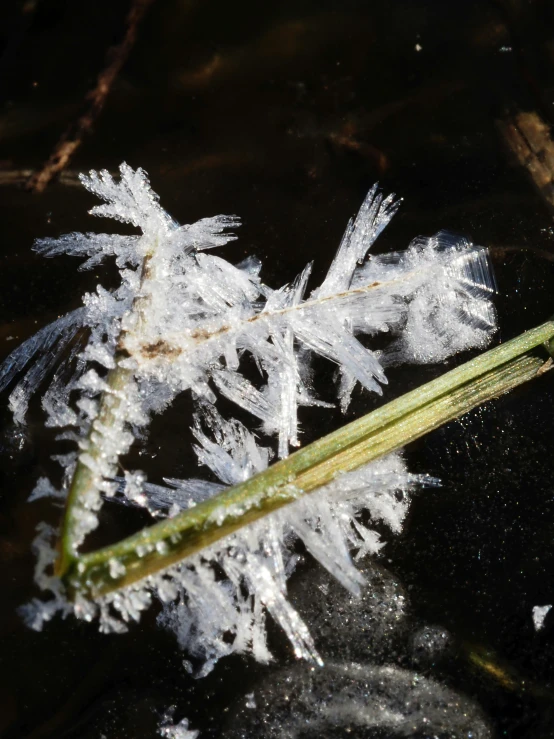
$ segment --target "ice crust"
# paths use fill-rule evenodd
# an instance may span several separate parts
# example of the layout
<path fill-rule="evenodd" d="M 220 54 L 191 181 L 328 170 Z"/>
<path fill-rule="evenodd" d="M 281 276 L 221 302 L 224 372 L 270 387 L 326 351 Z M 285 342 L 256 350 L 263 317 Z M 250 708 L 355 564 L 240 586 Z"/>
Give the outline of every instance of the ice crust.
<path fill-rule="evenodd" d="M 448 657 L 449 634 L 445 630 L 425 625 L 419 628 L 410 610 L 408 597 L 398 578 L 382 566 L 367 559 L 361 565 L 367 582 L 359 599 L 336 587 L 325 572 L 305 572 L 291 588 L 291 599 L 306 618 L 315 641 L 325 659 L 325 667 L 318 669 L 302 664 L 271 672 L 245 686 L 243 695 L 230 706 L 223 736 L 227 739 L 290 739 L 296 737 L 400 737 L 433 737 L 437 739 L 490 739 L 492 733 L 481 710 L 469 697 L 438 682 L 432 673 L 441 657 Z M 417 629 L 414 641 L 410 636 Z"/>
<path fill-rule="evenodd" d="M 16 422 L 23 425 L 30 396 L 52 375 L 42 399 L 48 425 L 63 429 L 60 437 L 76 441 L 78 453 L 58 458 L 64 469 L 63 491 L 57 492 L 42 480 L 33 497 L 64 497 L 77 460 L 91 471 L 95 483 L 74 509 L 76 548 L 97 525 L 99 508 L 107 497 L 145 507 L 155 516 L 170 516 L 266 468 L 273 453 L 238 421 L 223 419 L 213 407 L 220 393 L 252 416 L 260 434 L 277 436 L 277 455 L 284 458 L 300 441 L 298 406 L 327 405 L 315 396 L 311 383 L 311 358 L 316 353 L 337 365 L 339 373 L 338 400 L 345 411 L 356 384 L 380 394 L 387 366 L 401 362 L 438 362 L 463 349 L 485 346 L 495 329 L 495 312 L 490 299 L 494 286 L 486 250 L 448 232 L 414 240 L 406 251 L 368 258 L 368 251 L 399 207 L 393 196 L 383 197 L 374 185 L 356 217 L 349 223 L 334 260 L 321 285 L 308 292 L 311 264 L 289 284 L 274 290 L 261 281 L 261 262 L 253 256 L 234 265 L 209 251 L 237 238 L 228 230 L 240 224 L 235 216 L 217 216 L 181 226 L 162 209 L 144 171 L 122 164 L 118 181 L 105 171 L 80 177 L 84 186 L 103 201 L 89 212 L 137 227 L 139 235 L 74 234 L 36 241 L 35 250 L 50 258 L 63 253 L 84 258 L 81 269 L 96 268 L 106 257 L 114 258 L 121 275 L 121 286 L 110 292 L 101 286 L 84 296 L 83 307 L 53 322 L 15 350 L 0 368 L 0 390 L 18 379 L 9 401 Z M 365 580 L 351 559 L 378 552 L 382 544 L 374 523 L 383 523 L 393 532 L 400 532 L 414 486 L 435 483 L 429 478 L 409 474 L 399 453 L 352 472 L 162 574 L 93 603 L 80 600 L 73 610 L 88 621 L 98 613 L 103 631 L 122 631 L 150 605 L 154 593 L 165 605 L 159 621 L 176 632 L 180 644 L 208 671 L 220 657 L 233 652 L 251 652 L 260 662 L 269 660 L 264 617 L 268 611 L 287 633 L 296 655 L 318 663 L 322 660 L 303 620 L 286 597 L 286 583 L 297 562 L 294 546 L 297 540 L 355 597 Z M 221 482 L 167 479 L 166 486 L 147 483 L 141 473 L 130 472 L 117 481 L 120 459 L 128 451 L 137 433 L 144 433 L 153 413 L 163 412 L 179 392 L 191 391 L 199 409 L 194 425 L 197 457 Z M 59 584 L 49 572 L 54 555 L 51 530 L 41 529 L 35 545 L 39 555 L 37 582 L 54 595 L 43 607 L 37 601 L 25 611 L 27 620 L 37 629 L 58 610 L 69 611 Z M 377 352 L 357 338 L 384 332 L 390 341 Z M 108 423 L 99 412 L 107 397 L 113 409 Z M 258 381 L 242 373 L 246 363 L 258 367 Z M 125 377 L 116 391 L 109 382 L 115 372 Z M 121 563 L 109 563 L 114 577 L 121 573 Z"/>
<path fill-rule="evenodd" d="M 489 739 L 492 735 L 480 710 L 470 699 L 432 679 L 393 665 L 363 665 L 356 663 L 338 663 L 328 662 L 323 669 L 311 669 L 301 665 L 280 671 L 271 676 L 271 684 L 265 684 L 254 690 L 252 700 L 257 710 L 245 709 L 243 720 L 224 733 L 225 739 L 274 739 L 317 738 L 325 736 L 362 738 L 375 735 L 370 730 L 385 729 L 387 738 L 423 736 L 441 739 Z"/>

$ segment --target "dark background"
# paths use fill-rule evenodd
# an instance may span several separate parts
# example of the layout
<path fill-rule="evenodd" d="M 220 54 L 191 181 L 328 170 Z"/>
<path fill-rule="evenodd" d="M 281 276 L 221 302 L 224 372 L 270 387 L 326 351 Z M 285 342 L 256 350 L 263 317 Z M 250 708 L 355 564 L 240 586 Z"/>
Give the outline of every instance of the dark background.
<path fill-rule="evenodd" d="M 405 199 L 402 209 L 379 242 L 378 250 L 405 248 L 412 237 L 448 227 L 490 247 L 499 285 L 500 339 L 506 339 L 546 319 L 554 310 L 552 295 L 554 236 L 551 212 L 503 146 L 495 121 L 517 110 L 536 110 L 550 125 L 554 110 L 554 15 L 549 2 L 445 0 L 330 0 L 258 3 L 185 0 L 156 0 L 145 17 L 136 43 L 95 126 L 61 178 L 39 195 L 24 190 L 25 177 L 42 165 L 69 124 L 86 108 L 85 97 L 104 65 L 107 49 L 120 40 L 130 0 L 4 2 L 0 7 L 0 358 L 40 327 L 79 304 L 84 291 L 116 281 L 110 268 L 80 273 L 71 257 L 45 260 L 29 250 L 36 237 L 113 227 L 86 215 L 94 200 L 75 184 L 75 173 L 93 168 L 115 170 L 122 160 L 147 170 L 165 208 L 181 223 L 220 213 L 236 213 L 244 219 L 239 241 L 226 248 L 231 262 L 253 252 L 264 259 L 264 280 L 275 286 L 291 279 L 313 257 L 316 281 L 326 270 L 347 222 L 374 181 Z M 444 487 L 422 493 L 414 502 L 405 533 L 386 548 L 387 563 L 408 589 L 416 618 L 446 627 L 454 635 L 458 652 L 442 676 L 445 682 L 476 697 L 500 737 L 554 737 L 551 684 L 554 677 L 554 616 L 550 614 L 541 633 L 533 632 L 531 607 L 554 602 L 553 378 L 547 377 L 434 433 L 408 450 L 409 467 L 441 477 Z M 194 681 L 183 672 L 181 655 L 171 636 L 156 629 L 153 612 L 125 636 L 101 636 L 93 626 L 57 619 L 38 635 L 24 628 L 15 609 L 33 596 L 31 543 L 37 522 L 57 518 L 49 504 L 25 502 L 37 477 L 54 469 L 48 456 L 59 449 L 34 404 L 26 433 L 16 429 L 3 409 L 0 442 L 0 735 L 7 737 L 154 737 L 160 714 L 173 702 L 205 736 L 220 737 L 231 701 L 271 670 L 237 658 L 223 661 L 205 681 Z M 147 469 L 150 479 L 193 474 L 186 398 L 153 425 L 149 439 L 133 452 L 132 464 Z M 443 366 L 392 371 L 387 399 L 441 373 Z M 502 680 L 472 669 L 464 656 L 476 644 L 519 685 L 510 690 Z M 330 415 L 304 418 L 306 441 L 343 422 Z M 106 512 L 106 536 L 119 536 L 142 521 Z M 282 635 L 272 632 L 272 644 L 281 664 L 292 659 Z M 373 406 L 374 400 L 358 393 L 348 416 L 355 417 Z M 308 565 L 297 577 L 310 578 Z"/>

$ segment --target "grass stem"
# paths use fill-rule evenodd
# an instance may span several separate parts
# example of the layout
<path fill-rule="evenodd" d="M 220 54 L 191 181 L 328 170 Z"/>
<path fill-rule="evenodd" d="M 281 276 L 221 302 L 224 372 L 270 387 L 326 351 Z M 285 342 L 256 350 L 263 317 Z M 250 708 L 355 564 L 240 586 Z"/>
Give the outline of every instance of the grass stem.
<path fill-rule="evenodd" d="M 541 346 L 551 353 L 554 342 L 554 321 L 549 321 L 473 359 L 300 450 L 247 481 L 171 518 L 166 519 L 114 544 L 84 555 L 72 556 L 63 578 L 70 594 L 81 594 L 94 597 L 120 589 L 163 570 L 268 514 L 327 484 L 336 477 L 400 448 L 445 423 L 545 372 L 552 362 L 529 352 Z M 114 578 L 110 573 L 114 560 L 122 566 L 115 569 L 124 573 Z"/>

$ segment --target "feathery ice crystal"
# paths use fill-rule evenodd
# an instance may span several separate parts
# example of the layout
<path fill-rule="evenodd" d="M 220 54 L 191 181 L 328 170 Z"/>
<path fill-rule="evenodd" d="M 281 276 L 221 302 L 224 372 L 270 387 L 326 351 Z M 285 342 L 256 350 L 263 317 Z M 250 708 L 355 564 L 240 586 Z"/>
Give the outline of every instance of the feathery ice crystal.
<path fill-rule="evenodd" d="M 63 253 L 86 258 L 80 269 L 95 267 L 107 257 L 114 257 L 121 274 L 121 286 L 110 292 L 101 287 L 83 297 L 84 306 L 53 322 L 15 350 L 0 368 L 0 390 L 25 371 L 8 400 L 16 422 L 23 425 L 31 394 L 54 372 L 41 401 L 49 426 L 64 428 L 60 438 L 75 440 L 78 452 L 58 457 L 65 473 L 61 491 L 42 478 L 31 497 L 66 497 L 76 470 L 84 470 L 88 481 L 71 511 L 71 554 L 75 554 L 86 535 L 98 525 L 97 512 L 106 498 L 144 506 L 155 516 L 170 516 L 266 468 L 273 453 L 237 420 L 224 420 L 214 408 L 220 393 L 256 418 L 260 433 L 276 436 L 278 457 L 285 457 L 299 443 L 298 406 L 325 405 L 312 394 L 310 362 L 315 353 L 336 364 L 339 372 L 338 400 L 345 411 L 356 383 L 378 394 L 386 380 L 384 367 L 401 362 L 437 362 L 463 349 L 486 346 L 495 327 L 495 313 L 489 298 L 494 288 L 486 250 L 445 232 L 413 241 L 406 251 L 367 258 L 369 250 L 400 204 L 372 187 L 356 218 L 349 223 L 336 256 L 321 285 L 307 293 L 311 264 L 290 284 L 273 290 L 261 281 L 261 262 L 253 256 L 235 265 L 208 251 L 234 240 L 228 229 L 240 225 L 236 217 L 218 216 L 180 227 L 160 206 L 144 172 L 121 164 L 119 182 L 106 171 L 80 176 L 84 186 L 105 202 L 90 211 L 137 227 L 138 236 L 75 233 L 35 242 L 35 250 L 49 257 Z M 45 604 L 36 600 L 25 610 L 29 623 L 37 629 L 59 609 L 89 619 L 99 614 L 103 630 L 121 630 L 150 604 L 153 591 L 165 605 L 159 621 L 175 631 L 181 645 L 208 670 L 220 656 L 233 652 L 251 652 L 261 661 L 269 659 L 263 616 L 266 609 L 285 630 L 298 656 L 320 661 L 308 629 L 286 599 L 286 580 L 295 567 L 294 541 L 299 540 L 349 591 L 358 592 L 363 579 L 350 558 L 352 549 L 360 556 L 380 549 L 379 535 L 366 525 L 367 515 L 399 532 L 407 509 L 409 492 L 418 484 L 433 484 L 432 479 L 408 474 L 400 454 L 396 454 L 339 477 L 320 491 L 292 504 L 160 574 L 107 597 L 68 604 L 59 581 L 49 572 L 55 556 L 48 542 L 54 532 L 44 524 L 37 538 L 37 583 L 53 595 Z M 191 390 L 198 408 L 194 426 L 199 463 L 208 466 L 222 483 L 167 479 L 168 486 L 148 484 L 141 472 L 127 472 L 124 484 L 115 477 L 121 457 L 129 450 L 137 432 L 184 390 Z M 390 338 L 384 349 L 373 351 L 356 338 L 384 332 Z M 255 385 L 242 372 L 245 355 L 253 358 L 261 378 Z M 123 565 L 113 560 L 114 577 Z"/>

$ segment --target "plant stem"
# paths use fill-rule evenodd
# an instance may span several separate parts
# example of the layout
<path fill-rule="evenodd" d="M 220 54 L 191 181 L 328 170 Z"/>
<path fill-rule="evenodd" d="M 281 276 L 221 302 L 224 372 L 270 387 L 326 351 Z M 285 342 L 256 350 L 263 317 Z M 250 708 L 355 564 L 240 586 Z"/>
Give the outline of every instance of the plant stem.
<path fill-rule="evenodd" d="M 92 422 L 72 476 L 59 537 L 59 555 L 54 566 L 55 574 L 62 578 L 78 559 L 78 549 L 81 539 L 79 535 L 79 519 L 101 505 L 100 494 L 97 477 L 90 466 L 83 461 L 82 452 L 86 452 L 93 465 L 102 461 L 107 455 L 103 441 L 103 429 L 111 429 L 118 424 L 118 416 L 134 381 L 133 371 L 121 365 L 122 360 L 129 358 L 123 346 L 127 332 L 122 330 L 114 358 L 115 367 L 109 371 L 106 380 L 106 387 L 102 393 L 97 417 Z M 139 296 L 135 298 L 132 308 L 132 314 L 136 319 L 139 326 L 145 322 L 145 308 L 148 302 L 146 287 L 152 276 L 152 259 L 157 246 L 155 241 L 144 256 L 141 272 Z"/>
<path fill-rule="evenodd" d="M 77 517 L 83 513 L 83 502 L 91 488 L 95 483 L 95 477 L 90 468 L 78 459 L 69 490 L 60 535 L 59 544 L 60 554 L 56 564 L 56 570 L 58 574 L 63 574 L 78 557 L 77 546 L 75 539 L 75 531 L 77 527 Z M 131 371 L 117 365 L 114 369 L 109 372 L 106 380 L 107 388 L 102 395 L 97 421 L 104 426 L 111 427 L 124 397 L 126 389 L 133 376 Z M 102 453 L 102 448 L 92 442 L 89 434 L 87 453 L 96 461 Z"/>
<path fill-rule="evenodd" d="M 272 466 L 262 473 L 174 517 L 160 522 L 115 544 L 73 559 L 63 579 L 70 594 L 85 594 L 93 597 L 114 591 L 163 570 L 266 515 L 333 480 L 337 475 L 354 469 L 401 447 L 443 424 L 545 372 L 552 362 L 527 353 L 542 344 L 550 353 L 554 350 L 554 322 L 549 321 L 433 380 L 321 439 Z M 123 574 L 115 578 L 109 574 L 114 560 L 125 569 Z"/>

